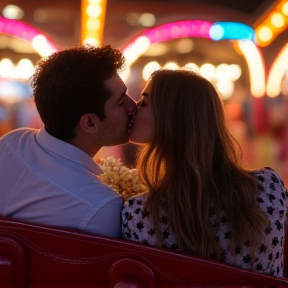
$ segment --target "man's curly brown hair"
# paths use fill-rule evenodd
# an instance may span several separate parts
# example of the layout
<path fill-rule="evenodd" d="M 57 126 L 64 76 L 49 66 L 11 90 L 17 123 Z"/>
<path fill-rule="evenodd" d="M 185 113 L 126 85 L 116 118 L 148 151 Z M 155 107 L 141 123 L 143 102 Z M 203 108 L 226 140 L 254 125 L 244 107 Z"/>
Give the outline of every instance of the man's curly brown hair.
<path fill-rule="evenodd" d="M 35 72 L 31 79 L 31 84 L 34 91 L 35 103 L 38 111 L 47 131 L 53 136 L 62 140 L 71 139 L 75 137 L 74 130 L 81 116 L 87 113 L 96 113 L 102 121 L 105 117 L 104 106 L 111 93 L 105 85 L 105 81 L 124 68 L 124 58 L 120 50 L 107 45 L 99 47 L 86 45 L 84 46 L 76 46 L 53 54 L 47 59 L 43 59 L 39 61 Z"/>

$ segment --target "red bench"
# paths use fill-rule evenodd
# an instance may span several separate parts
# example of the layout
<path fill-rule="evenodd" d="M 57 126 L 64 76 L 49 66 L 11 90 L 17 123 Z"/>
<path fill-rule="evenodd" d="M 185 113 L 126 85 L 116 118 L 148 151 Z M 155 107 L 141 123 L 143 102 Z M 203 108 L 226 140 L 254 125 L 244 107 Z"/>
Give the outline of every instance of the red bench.
<path fill-rule="evenodd" d="M 276 278 L 246 271 L 213 261 L 185 255 L 162 249 L 153 248 L 123 240 L 112 239 L 93 235 L 72 230 L 54 228 L 36 224 L 30 224 L 6 218 L 0 218 L 0 288 L 14 287 L 113 287 L 118 282 L 128 282 L 135 283 L 136 287 L 246 287 L 288 287 L 288 278 Z"/>

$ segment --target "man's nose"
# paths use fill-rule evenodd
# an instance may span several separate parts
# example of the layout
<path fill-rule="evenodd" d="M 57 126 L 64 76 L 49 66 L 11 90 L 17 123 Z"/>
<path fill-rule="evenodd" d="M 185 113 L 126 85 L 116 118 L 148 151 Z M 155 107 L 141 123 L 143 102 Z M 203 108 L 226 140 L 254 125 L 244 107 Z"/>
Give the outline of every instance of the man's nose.
<path fill-rule="evenodd" d="M 136 103 L 132 98 L 127 95 L 126 96 L 124 102 L 125 103 L 125 107 L 127 111 L 127 112 L 129 115 L 133 115 L 137 113 L 137 107 Z"/>

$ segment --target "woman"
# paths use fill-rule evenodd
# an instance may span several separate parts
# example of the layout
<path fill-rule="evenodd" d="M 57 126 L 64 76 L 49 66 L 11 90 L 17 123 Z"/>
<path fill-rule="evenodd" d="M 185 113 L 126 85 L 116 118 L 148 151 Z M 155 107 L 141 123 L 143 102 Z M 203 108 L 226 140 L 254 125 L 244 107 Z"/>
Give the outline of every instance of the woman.
<path fill-rule="evenodd" d="M 124 238 L 152 245 L 169 248 L 219 260 L 243 268 L 279 276 L 283 276 L 283 253 L 284 223 L 286 216 L 286 191 L 283 182 L 277 173 L 270 168 L 250 171 L 241 166 L 240 147 L 227 129 L 222 104 L 213 85 L 207 80 L 196 73 L 183 70 L 174 71 L 168 70 L 160 70 L 153 73 L 150 80 L 143 91 L 141 99 L 138 103 L 138 112 L 134 119 L 134 125 L 130 132 L 130 142 L 141 144 L 137 159 L 137 165 L 141 179 L 148 188 L 149 192 L 131 198 L 125 201 L 123 211 L 123 234 Z"/>

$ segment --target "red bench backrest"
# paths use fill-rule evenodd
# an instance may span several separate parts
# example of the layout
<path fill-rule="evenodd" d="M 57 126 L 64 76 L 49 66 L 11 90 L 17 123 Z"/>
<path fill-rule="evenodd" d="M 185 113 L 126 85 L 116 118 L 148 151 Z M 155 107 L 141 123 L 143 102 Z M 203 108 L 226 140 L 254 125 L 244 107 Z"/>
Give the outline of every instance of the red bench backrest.
<path fill-rule="evenodd" d="M 146 287 L 244 287 L 288 287 L 288 279 L 271 277 L 246 271 L 213 261 L 180 254 L 165 250 L 153 248 L 123 240 L 112 239 L 74 231 L 21 222 L 5 218 L 0 218 L 0 287 L 105 287 L 113 287 L 117 281 L 129 281 L 135 283 L 144 283 Z"/>

